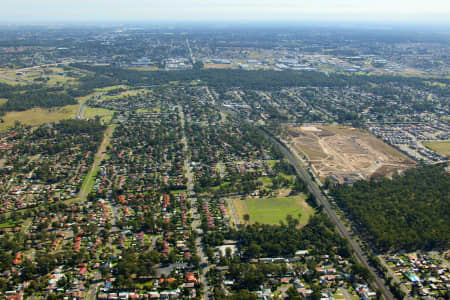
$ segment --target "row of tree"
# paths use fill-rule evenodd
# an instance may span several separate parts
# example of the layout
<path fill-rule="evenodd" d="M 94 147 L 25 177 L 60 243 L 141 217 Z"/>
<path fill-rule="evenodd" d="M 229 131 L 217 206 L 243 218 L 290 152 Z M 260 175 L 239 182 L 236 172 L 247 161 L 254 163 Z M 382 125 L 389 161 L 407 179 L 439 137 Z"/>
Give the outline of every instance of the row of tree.
<path fill-rule="evenodd" d="M 394 84 L 411 86 L 443 96 L 450 96 L 450 90 L 445 86 L 435 85 L 431 85 L 422 78 L 418 77 L 409 77 L 386 75 L 381 75 L 371 76 L 355 74 L 340 74 L 334 73 L 326 74 L 321 72 L 309 71 L 302 72 L 292 71 L 254 70 L 254 71 L 230 69 L 207 69 L 195 68 L 191 70 L 175 71 L 159 71 L 147 72 L 108 66 L 93 66 L 82 64 L 71 64 L 72 67 L 88 70 L 95 73 L 95 81 L 90 78 L 84 84 L 92 84 L 93 82 L 112 81 L 115 83 L 124 83 L 132 86 L 139 85 L 156 85 L 165 84 L 176 81 L 181 82 L 190 82 L 193 80 L 201 80 L 217 90 L 224 90 L 231 87 L 239 87 L 243 89 L 258 90 L 267 90 L 271 91 L 289 87 L 307 86 L 322 87 L 338 87 L 357 86 L 365 88 L 371 92 L 374 84 L 379 85 L 385 85 Z M 450 80 L 445 78 L 440 78 L 432 80 L 449 85 Z"/>

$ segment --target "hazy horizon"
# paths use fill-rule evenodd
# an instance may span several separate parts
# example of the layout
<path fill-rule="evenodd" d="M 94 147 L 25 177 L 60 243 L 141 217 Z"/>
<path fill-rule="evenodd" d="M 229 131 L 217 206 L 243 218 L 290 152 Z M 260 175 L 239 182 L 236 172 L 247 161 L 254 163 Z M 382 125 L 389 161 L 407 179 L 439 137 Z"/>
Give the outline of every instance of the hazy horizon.
<path fill-rule="evenodd" d="M 269 22 L 305 22 L 310 21 L 343 22 L 387 22 L 399 24 L 450 24 L 450 5 L 448 1 L 438 0 L 421 1 L 415 0 L 402 0 L 396 1 L 380 0 L 376 2 L 364 0 L 346 0 L 337 2 L 330 0 L 277 0 L 230 0 L 225 2 L 216 0 L 169 0 L 165 1 L 143 0 L 98 0 L 94 1 L 80 0 L 76 1 L 72 0 L 63 1 L 49 0 L 21 0 L 2 4 L 0 15 L 1 23 L 22 24 L 52 22 L 56 23 L 103 22 L 150 22 L 185 21 L 210 22 L 214 21 Z"/>

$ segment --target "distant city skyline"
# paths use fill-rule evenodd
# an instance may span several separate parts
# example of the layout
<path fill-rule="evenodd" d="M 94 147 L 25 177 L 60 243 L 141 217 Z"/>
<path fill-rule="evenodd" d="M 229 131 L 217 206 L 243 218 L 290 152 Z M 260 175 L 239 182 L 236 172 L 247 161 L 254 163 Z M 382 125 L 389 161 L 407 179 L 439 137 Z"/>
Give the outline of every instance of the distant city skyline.
<path fill-rule="evenodd" d="M 450 2 L 443 0 L 430 0 L 426 1 L 410 0 L 380 0 L 376 1 L 360 0 L 342 0 L 338 1 L 328 0 L 232 0 L 225 1 L 211 0 L 78 0 L 19 0 L 2 3 L 0 14 L 1 22 L 18 23 L 49 22 L 106 22 L 117 21 L 121 22 L 138 21 L 226 21 L 230 20 L 249 21 L 361 21 L 375 22 L 380 21 L 416 23 L 450 23 Z"/>

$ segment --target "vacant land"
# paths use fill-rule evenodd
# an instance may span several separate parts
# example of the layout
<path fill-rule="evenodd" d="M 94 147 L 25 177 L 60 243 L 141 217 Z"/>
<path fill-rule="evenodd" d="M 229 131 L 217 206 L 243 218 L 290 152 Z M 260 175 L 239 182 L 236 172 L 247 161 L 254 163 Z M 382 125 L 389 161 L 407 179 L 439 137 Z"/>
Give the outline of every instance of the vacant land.
<path fill-rule="evenodd" d="M 0 131 L 3 131 L 14 126 L 15 122 L 18 121 L 23 124 L 34 126 L 40 125 L 46 123 L 57 122 L 61 120 L 75 118 L 77 114 L 80 104 L 84 102 L 96 94 L 94 93 L 81 97 L 76 98 L 79 104 L 69 105 L 60 107 L 46 108 L 40 108 L 38 107 L 23 111 L 16 111 L 8 112 L 0 118 L 5 122 L 0 123 Z M 6 99 L 0 99 L 0 105 L 6 102 Z"/>
<path fill-rule="evenodd" d="M 4 104 L 9 100 L 5 98 L 0 98 L 0 106 Z"/>
<path fill-rule="evenodd" d="M 12 83 L 10 81 L 18 83 L 42 83 L 47 85 L 54 86 L 72 83 L 75 84 L 77 79 L 66 75 L 63 68 L 54 67 L 50 66 L 46 67 L 37 66 L 33 67 L 13 70 L 7 69 L 0 70 L 0 77 L 4 79 L 6 83 Z"/>
<path fill-rule="evenodd" d="M 106 123 L 110 122 L 113 116 L 115 111 L 107 109 L 101 108 L 96 108 L 87 106 L 84 110 L 83 117 L 83 118 L 88 119 L 94 118 L 94 117 L 98 116 Z"/>
<path fill-rule="evenodd" d="M 366 131 L 346 126 L 328 126 L 318 125 L 316 126 L 288 127 L 287 132 L 292 139 L 291 144 L 299 153 L 303 157 L 310 162 L 313 170 L 320 177 L 325 178 L 331 175 L 340 182 L 350 179 L 364 179 L 374 176 L 391 176 L 398 170 L 404 170 L 414 165 L 414 162 L 402 153 L 391 147 L 375 137 Z"/>
<path fill-rule="evenodd" d="M 262 198 L 248 198 L 244 200 L 238 199 L 234 199 L 233 202 L 236 212 L 241 223 L 245 223 L 244 219 L 244 215 L 247 214 L 250 216 L 250 223 L 254 223 L 257 222 L 267 224 L 277 224 L 281 221 L 285 221 L 287 215 L 291 215 L 296 218 L 301 214 L 300 225 L 302 226 L 306 224 L 309 218 L 313 213 L 313 208 L 306 203 L 304 195 L 297 195 L 292 197 Z"/>
<path fill-rule="evenodd" d="M 109 86 L 101 88 L 96 88 L 95 90 L 98 92 L 106 92 L 117 89 L 121 88 L 122 89 L 128 89 L 128 86 L 124 85 L 115 85 L 113 86 Z"/>
<path fill-rule="evenodd" d="M 78 198 L 75 200 L 85 200 L 92 189 L 95 183 L 95 179 L 97 174 L 100 169 L 100 164 L 105 158 L 105 154 L 106 148 L 109 144 L 114 131 L 116 127 L 114 125 L 108 127 L 105 132 L 103 140 L 94 158 L 94 161 L 88 174 L 84 181 L 80 190 Z"/>
<path fill-rule="evenodd" d="M 450 156 L 450 140 L 446 140 L 448 141 L 430 141 L 424 142 L 424 145 L 434 151 L 440 154 L 444 155 L 448 157 Z"/>
<path fill-rule="evenodd" d="M 125 91 L 124 91 L 120 93 L 116 96 L 113 96 L 113 98 L 116 97 L 133 96 L 135 96 L 148 90 L 144 89 L 130 89 Z"/>
<path fill-rule="evenodd" d="M 46 78 L 48 78 L 48 81 L 46 81 L 46 84 L 51 85 L 57 85 L 72 84 L 76 83 L 76 79 L 74 78 L 61 75 L 50 75 Z"/>
<path fill-rule="evenodd" d="M 10 77 L 6 75 L 1 71 L 0 72 L 0 83 L 5 84 L 13 85 L 17 85 L 21 83 L 15 80 L 17 79 Z"/>
<path fill-rule="evenodd" d="M 0 131 L 5 130 L 15 125 L 16 120 L 23 124 L 34 126 L 46 123 L 56 122 L 65 119 L 69 119 L 75 117 L 79 107 L 79 104 L 69 105 L 66 106 L 47 109 L 37 108 L 33 108 L 28 110 L 22 111 L 7 112 L 2 118 L 4 122 L 0 124 Z"/>
<path fill-rule="evenodd" d="M 125 85 L 118 85 L 114 86 L 111 86 L 95 90 L 99 92 L 103 93 L 101 99 L 103 100 L 107 100 L 119 98 L 129 96 L 135 96 L 141 93 L 145 93 L 146 91 L 150 91 L 150 89 L 137 89 L 131 88 Z M 115 91 L 116 89 L 116 93 L 111 93 Z M 110 94 L 108 95 L 109 92 Z"/>
<path fill-rule="evenodd" d="M 206 64 L 203 66 L 207 69 L 234 69 L 238 67 L 231 65 L 233 64 L 220 64 L 208 63 L 210 64 Z"/>

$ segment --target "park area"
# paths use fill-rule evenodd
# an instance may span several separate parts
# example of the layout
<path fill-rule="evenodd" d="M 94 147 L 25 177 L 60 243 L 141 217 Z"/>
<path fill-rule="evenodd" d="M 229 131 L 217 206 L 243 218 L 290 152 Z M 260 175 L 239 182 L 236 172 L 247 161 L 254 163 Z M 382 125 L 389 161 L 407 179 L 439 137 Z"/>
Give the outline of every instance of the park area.
<path fill-rule="evenodd" d="M 295 218 L 298 218 L 299 214 L 301 214 L 300 222 L 300 226 L 306 225 L 310 216 L 314 213 L 314 209 L 305 201 L 305 196 L 303 194 L 287 197 L 277 197 L 251 198 L 241 199 L 237 198 L 232 200 L 237 215 L 241 224 L 245 223 L 244 217 L 247 213 L 250 216 L 249 223 L 275 224 L 279 224 L 280 221 L 285 221 L 287 216 L 290 215 Z"/>
<path fill-rule="evenodd" d="M 341 183 L 356 180 L 380 176 L 385 176 L 390 177 L 398 172 L 414 166 L 414 162 L 401 152 L 393 148 L 366 131 L 352 127 L 336 125 L 312 125 L 298 127 L 288 126 L 286 130 L 290 144 L 297 151 L 299 155 L 309 163 L 314 173 L 322 179 L 329 177 L 336 181 Z"/>
<path fill-rule="evenodd" d="M 115 111 L 107 109 L 87 106 L 84 110 L 83 114 L 83 118 L 88 119 L 92 119 L 96 117 L 100 117 L 103 122 L 108 123 L 112 120 Z"/>
<path fill-rule="evenodd" d="M 18 111 L 8 112 L 2 117 L 3 121 L 0 125 L 0 131 L 6 130 L 14 126 L 16 122 L 19 122 L 26 125 L 35 126 L 47 123 L 55 122 L 66 119 L 74 118 L 78 110 L 79 106 L 78 103 L 74 105 L 69 105 L 61 107 L 45 108 L 40 108 L 38 107 L 23 111 Z"/>
<path fill-rule="evenodd" d="M 94 95 L 90 94 L 85 96 L 76 98 L 78 104 L 68 105 L 57 107 L 46 108 L 36 107 L 21 111 L 10 111 L 0 118 L 4 121 L 0 125 L 0 131 L 5 131 L 12 128 L 17 122 L 25 125 L 36 126 L 43 124 L 61 121 L 61 120 L 72 119 L 76 117 L 80 107 L 80 105 Z M 0 99 L 0 106 L 6 103 L 7 99 Z M 103 118 L 103 114 L 99 115 Z"/>

